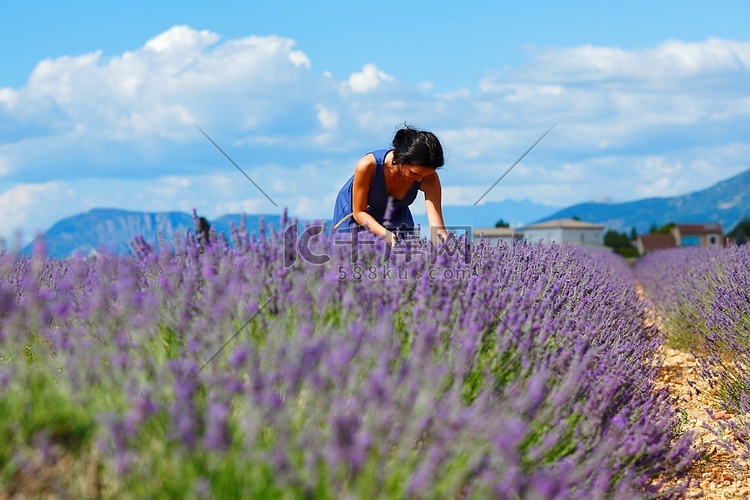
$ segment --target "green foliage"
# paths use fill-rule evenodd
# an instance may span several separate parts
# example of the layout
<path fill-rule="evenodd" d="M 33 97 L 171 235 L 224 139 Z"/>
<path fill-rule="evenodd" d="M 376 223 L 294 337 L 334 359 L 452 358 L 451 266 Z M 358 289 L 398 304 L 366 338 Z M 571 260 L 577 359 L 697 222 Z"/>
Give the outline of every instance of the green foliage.
<path fill-rule="evenodd" d="M 510 224 L 503 219 L 501 218 L 495 223 L 495 227 L 498 228 L 503 228 L 510 227 Z"/>
<path fill-rule="evenodd" d="M 179 452 L 163 442 L 156 439 L 155 434 L 148 434 L 155 437 L 153 443 L 143 443 L 144 448 L 150 451 L 152 455 L 148 462 L 138 464 L 138 469 L 127 476 L 123 483 L 117 485 L 115 493 L 134 498 L 144 498 L 153 496 L 153 492 L 157 491 L 165 498 L 191 498 L 207 496 L 213 498 L 280 498 L 285 489 L 277 481 L 271 464 L 260 460 L 248 462 L 243 456 L 240 443 L 236 443 L 234 447 L 222 453 L 197 450 L 188 455 Z"/>
<path fill-rule="evenodd" d="M 583 418 L 580 413 L 573 413 L 564 420 L 562 432 L 558 429 L 559 435 L 559 439 L 545 450 L 542 456 L 541 462 L 547 464 L 553 463 L 558 460 L 574 452 L 579 445 L 579 441 L 575 434 L 578 424 Z M 536 463 L 530 459 L 529 454 L 532 448 L 541 444 L 543 440 L 553 429 L 551 422 L 553 420 L 550 414 L 549 422 L 544 422 L 536 421 L 532 422 L 531 428 L 524 438 L 521 442 L 519 447 L 524 457 L 524 464 L 528 470 L 532 470 Z"/>
<path fill-rule="evenodd" d="M 476 353 L 471 367 L 465 375 L 462 387 L 462 396 L 465 404 L 470 405 L 484 388 L 488 380 L 492 381 L 495 390 L 499 391 L 513 380 L 519 379 L 522 369 L 519 359 L 515 350 L 507 350 L 499 353 L 497 349 L 497 333 L 492 332 L 485 335 L 484 340 Z"/>
<path fill-rule="evenodd" d="M 648 234 L 671 234 L 672 229 L 677 225 L 673 222 L 670 222 L 658 228 L 655 224 L 652 224 L 649 230 Z"/>
<path fill-rule="evenodd" d="M 750 218 L 746 216 L 736 224 L 737 225 L 726 235 L 733 238 L 734 238 L 737 244 L 740 245 L 747 243 L 748 237 L 750 237 Z"/>
<path fill-rule="evenodd" d="M 722 378 L 721 383 L 716 386 L 715 399 L 717 403 L 733 412 L 742 413 L 747 396 L 750 392 L 750 385 L 747 381 L 745 370 L 738 371 L 735 366 L 729 365 L 724 365 L 722 371 Z"/>
<path fill-rule="evenodd" d="M 705 324 L 705 320 L 701 317 L 697 311 L 685 303 L 677 310 L 667 312 L 663 320 L 663 327 L 667 335 L 667 344 L 673 348 L 685 351 L 695 350 L 700 351 L 704 349 L 704 345 L 705 339 L 701 331 Z"/>
<path fill-rule="evenodd" d="M 618 254 L 627 259 L 637 258 L 639 255 L 638 250 L 634 247 L 630 247 L 622 248 L 617 251 Z"/>
<path fill-rule="evenodd" d="M 678 437 L 682 434 L 684 425 L 688 422 L 688 414 L 685 409 L 679 408 L 677 415 L 677 422 L 674 427 L 672 431 L 674 436 Z"/>
<path fill-rule="evenodd" d="M 614 252 L 626 258 L 634 257 L 638 257 L 638 251 L 632 244 L 631 238 L 625 233 L 618 232 L 613 230 L 610 230 L 605 233 L 604 240 L 605 246 L 612 248 Z"/>
<path fill-rule="evenodd" d="M 75 456 L 87 449 L 92 442 L 96 428 L 95 413 L 84 407 L 74 400 L 65 388 L 50 376 L 40 371 L 27 369 L 23 377 L 0 394 L 0 483 L 4 483 L 12 476 L 19 464 L 18 458 L 28 456 L 36 446 L 36 441 L 41 438 L 48 439 L 50 443 L 61 448 L 63 452 Z"/>
<path fill-rule="evenodd" d="M 158 333 L 152 339 L 152 348 L 155 356 L 159 361 L 176 359 L 183 344 L 182 340 L 171 326 L 161 324 L 158 328 Z"/>

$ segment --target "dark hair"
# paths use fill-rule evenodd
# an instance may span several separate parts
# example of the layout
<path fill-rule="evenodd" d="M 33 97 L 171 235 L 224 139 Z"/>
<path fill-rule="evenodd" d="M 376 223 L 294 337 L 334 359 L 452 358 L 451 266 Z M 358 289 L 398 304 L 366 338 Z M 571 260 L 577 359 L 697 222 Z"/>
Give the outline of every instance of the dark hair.
<path fill-rule="evenodd" d="M 198 236 L 199 242 L 204 245 L 210 241 L 210 224 L 204 216 L 199 218 Z"/>
<path fill-rule="evenodd" d="M 397 131 L 394 137 L 392 144 L 394 148 L 393 163 L 394 165 L 402 164 L 424 166 L 436 169 L 442 167 L 444 164 L 443 150 L 439 139 L 431 132 L 416 129 L 410 126 L 406 125 Z"/>

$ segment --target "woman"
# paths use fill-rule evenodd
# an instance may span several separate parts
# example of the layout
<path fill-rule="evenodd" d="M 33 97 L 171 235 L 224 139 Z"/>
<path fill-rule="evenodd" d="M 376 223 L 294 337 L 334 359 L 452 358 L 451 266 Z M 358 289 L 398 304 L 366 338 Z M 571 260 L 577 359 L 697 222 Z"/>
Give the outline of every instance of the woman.
<path fill-rule="evenodd" d="M 333 231 L 368 229 L 376 235 L 385 238 L 390 245 L 396 245 L 397 235 L 393 231 L 414 231 L 414 222 L 409 207 L 415 200 L 420 190 L 424 193 L 428 223 L 440 237 L 446 238 L 441 205 L 441 184 L 436 170 L 444 165 L 443 149 L 438 139 L 433 133 L 406 126 L 397 131 L 392 142 L 392 149 L 377 150 L 367 154 L 357 162 L 354 174 L 339 191 L 336 201 L 333 220 Z M 385 216 L 390 198 L 392 211 L 387 222 Z"/>

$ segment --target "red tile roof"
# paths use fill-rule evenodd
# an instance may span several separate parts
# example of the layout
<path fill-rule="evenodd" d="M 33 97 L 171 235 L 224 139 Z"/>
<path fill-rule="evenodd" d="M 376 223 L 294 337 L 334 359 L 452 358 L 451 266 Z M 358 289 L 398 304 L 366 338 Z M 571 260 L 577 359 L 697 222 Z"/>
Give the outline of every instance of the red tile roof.
<path fill-rule="evenodd" d="M 644 252 L 660 249 L 672 248 L 676 247 L 676 242 L 674 236 L 670 234 L 644 234 L 639 237 L 644 250 Z"/>
<path fill-rule="evenodd" d="M 721 224 L 715 223 L 710 223 L 708 224 L 677 224 L 676 226 L 679 231 L 680 235 L 698 235 L 717 234 L 721 235 L 723 233 Z"/>

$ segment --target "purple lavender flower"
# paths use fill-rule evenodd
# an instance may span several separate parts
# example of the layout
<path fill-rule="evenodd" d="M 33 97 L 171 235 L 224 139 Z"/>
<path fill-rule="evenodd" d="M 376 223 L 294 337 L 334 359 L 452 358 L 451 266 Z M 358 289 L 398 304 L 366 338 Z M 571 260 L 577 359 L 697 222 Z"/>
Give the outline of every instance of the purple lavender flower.
<path fill-rule="evenodd" d="M 223 451 L 229 448 L 231 439 L 229 425 L 229 419 L 230 411 L 228 406 L 223 403 L 213 403 L 209 405 L 206 417 L 205 443 L 208 449 L 216 451 Z"/>

